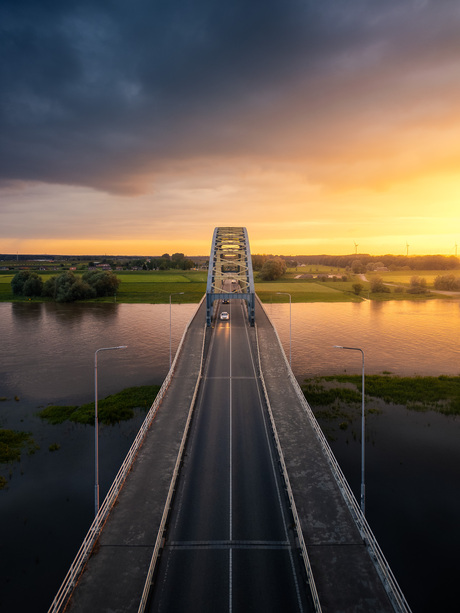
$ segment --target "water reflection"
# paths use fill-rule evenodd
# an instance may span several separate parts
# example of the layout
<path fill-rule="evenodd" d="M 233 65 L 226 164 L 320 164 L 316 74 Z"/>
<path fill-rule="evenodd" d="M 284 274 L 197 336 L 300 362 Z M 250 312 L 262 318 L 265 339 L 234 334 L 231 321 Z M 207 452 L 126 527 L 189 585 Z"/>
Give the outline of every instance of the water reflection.
<path fill-rule="evenodd" d="M 360 372 L 360 362 L 333 350 L 333 345 L 355 346 L 364 349 L 366 356 L 366 372 L 376 374 L 386 370 L 399 375 L 436 375 L 445 374 L 456 375 L 460 373 L 459 345 L 460 311 L 458 302 L 438 301 L 416 302 L 403 301 L 379 303 L 369 302 L 345 304 L 292 304 L 292 367 L 298 377 L 344 372 Z M 267 305 L 267 311 L 278 329 L 285 351 L 289 352 L 289 304 Z"/>
<path fill-rule="evenodd" d="M 45 306 L 43 303 L 11 303 L 11 312 L 14 317 L 17 321 L 23 320 L 24 321 L 28 321 L 36 319 L 42 315 L 43 310 Z"/>
<path fill-rule="evenodd" d="M 104 357 L 100 378 L 101 395 L 112 393 L 124 387 L 162 382 L 167 372 L 169 351 L 169 305 L 147 305 L 23 303 L 5 304 L 0 304 L 0 333 L 2 340 L 2 358 L 0 367 L 2 395 L 7 396 L 12 394 L 42 402 L 83 402 L 92 396 L 93 360 L 95 350 L 101 347 L 120 345 L 128 345 L 129 349 L 121 355 Z M 186 324 L 196 309 L 196 305 L 173 305 L 172 347 L 175 351 Z"/>

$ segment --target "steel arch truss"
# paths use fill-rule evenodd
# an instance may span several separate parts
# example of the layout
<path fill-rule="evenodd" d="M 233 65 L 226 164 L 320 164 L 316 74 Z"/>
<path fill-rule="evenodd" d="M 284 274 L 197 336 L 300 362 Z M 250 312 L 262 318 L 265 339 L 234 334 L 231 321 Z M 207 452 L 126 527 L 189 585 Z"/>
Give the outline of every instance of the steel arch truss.
<path fill-rule="evenodd" d="M 217 227 L 214 231 L 212 242 L 208 273 L 206 294 L 207 316 L 207 326 L 211 325 L 214 300 L 244 299 L 247 305 L 249 323 L 254 326 L 255 314 L 255 297 L 253 273 L 249 242 L 246 227 Z"/>

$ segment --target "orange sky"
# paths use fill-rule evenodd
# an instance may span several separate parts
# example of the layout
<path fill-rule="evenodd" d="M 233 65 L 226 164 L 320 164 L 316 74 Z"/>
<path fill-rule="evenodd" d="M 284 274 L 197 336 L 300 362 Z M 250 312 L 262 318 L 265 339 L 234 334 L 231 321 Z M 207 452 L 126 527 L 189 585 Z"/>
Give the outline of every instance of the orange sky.
<path fill-rule="evenodd" d="M 327 0 L 317 5 L 286 0 L 281 13 L 277 2 L 267 1 L 263 22 L 247 5 L 237 3 L 221 15 L 208 10 L 208 4 L 197 0 L 192 16 L 166 6 L 143 15 L 145 21 L 158 28 L 153 38 L 121 4 L 105 15 L 105 4 L 94 0 L 105 19 L 75 18 L 72 7 L 64 7 L 68 22 L 43 5 L 34 16 L 38 48 L 15 44 L 27 31 L 27 13 L 18 13 L 7 29 L 12 37 L 8 87 L 3 88 L 5 115 L 0 133 L 5 142 L 0 163 L 0 253 L 155 255 L 180 251 L 190 255 L 208 255 L 214 226 L 247 226 L 252 253 L 303 254 L 345 254 L 358 252 L 374 254 L 453 254 L 460 241 L 460 36 L 460 8 L 454 3 L 349 0 L 346 6 Z M 63 23 L 78 23 L 78 27 L 63 30 Z"/>

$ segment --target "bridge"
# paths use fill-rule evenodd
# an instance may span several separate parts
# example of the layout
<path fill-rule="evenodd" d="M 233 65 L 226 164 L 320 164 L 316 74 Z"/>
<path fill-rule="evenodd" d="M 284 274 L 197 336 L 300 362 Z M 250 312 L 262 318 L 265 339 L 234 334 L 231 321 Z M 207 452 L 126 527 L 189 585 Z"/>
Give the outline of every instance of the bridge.
<path fill-rule="evenodd" d="M 255 295 L 252 265 L 249 242 L 246 227 L 217 227 L 214 231 L 212 242 L 208 274 L 206 294 L 206 322 L 209 327 L 212 321 L 213 305 L 216 300 L 221 300 L 226 303 L 233 299 L 244 300 L 246 304 L 249 322 L 253 327 L 255 319 Z"/>
<path fill-rule="evenodd" d="M 290 368 L 276 331 L 255 295 L 247 231 L 243 228 L 217 228 L 213 235 L 207 292 L 187 327 L 167 377 L 48 612 L 151 612 L 258 611 L 268 612 L 411 611 L 386 560 L 341 471 Z M 224 309 L 230 319 L 219 318 Z"/>

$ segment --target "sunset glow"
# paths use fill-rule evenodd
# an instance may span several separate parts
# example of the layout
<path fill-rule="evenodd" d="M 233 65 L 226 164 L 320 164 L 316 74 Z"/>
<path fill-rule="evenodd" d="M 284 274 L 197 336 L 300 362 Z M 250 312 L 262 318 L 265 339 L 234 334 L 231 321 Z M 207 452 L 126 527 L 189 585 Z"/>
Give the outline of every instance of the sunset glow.
<path fill-rule="evenodd" d="M 195 2 L 192 15 L 188 4 L 179 2 L 177 9 L 155 8 L 136 0 L 144 9 L 137 12 L 156 30 L 152 36 L 128 7 L 107 8 L 97 1 L 77 17 L 70 6 L 57 14 L 43 6 L 37 14 L 20 13 L 12 1 L 5 29 L 12 42 L 3 91 L 2 155 L 0 161 L 0 253 L 156 255 L 181 251 L 190 256 L 208 254 L 214 226 L 247 226 L 253 253 L 301 254 L 394 253 L 454 255 L 460 240 L 460 133 L 459 108 L 460 7 L 451 2 L 348 2 L 345 13 L 338 2 L 326 0 L 317 9 L 310 3 L 267 1 L 262 20 L 257 11 L 238 1 L 219 16 L 204 2 Z M 28 27 L 34 29 L 37 47 L 18 44 Z"/>

